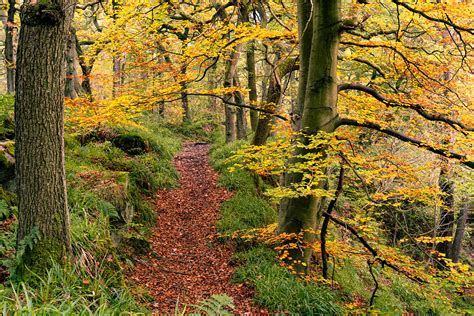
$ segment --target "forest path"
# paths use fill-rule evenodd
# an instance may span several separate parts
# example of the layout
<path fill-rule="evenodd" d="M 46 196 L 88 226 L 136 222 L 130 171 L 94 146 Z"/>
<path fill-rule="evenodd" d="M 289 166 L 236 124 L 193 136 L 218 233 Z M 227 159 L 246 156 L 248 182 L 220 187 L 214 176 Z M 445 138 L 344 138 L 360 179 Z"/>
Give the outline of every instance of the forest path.
<path fill-rule="evenodd" d="M 157 191 L 155 203 L 157 215 L 157 220 L 150 239 L 152 250 L 148 255 L 137 260 L 135 267 L 130 276 L 135 283 L 146 288 L 156 301 L 149 303 L 149 308 L 158 314 L 169 313 L 173 314 L 177 303 L 194 304 L 215 294 L 226 294 L 232 297 L 236 306 L 235 314 L 241 314 L 260 311 L 252 306 L 252 291 L 245 286 L 231 283 L 230 280 L 234 270 L 230 263 L 232 249 L 211 239 L 216 233 L 215 223 L 218 219 L 220 204 L 230 198 L 233 194 L 217 186 L 218 175 L 209 164 L 208 158 L 209 144 L 184 144 L 182 152 L 174 159 L 174 164 L 180 175 L 180 188 Z"/>

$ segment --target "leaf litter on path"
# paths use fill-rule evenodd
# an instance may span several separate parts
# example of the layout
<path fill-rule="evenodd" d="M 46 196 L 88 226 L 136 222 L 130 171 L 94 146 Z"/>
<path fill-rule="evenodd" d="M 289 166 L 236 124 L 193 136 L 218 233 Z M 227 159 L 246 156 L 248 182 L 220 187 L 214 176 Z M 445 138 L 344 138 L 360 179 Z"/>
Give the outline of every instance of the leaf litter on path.
<path fill-rule="evenodd" d="M 174 164 L 180 175 L 180 188 L 161 190 L 157 192 L 155 201 L 157 216 L 156 226 L 153 228 L 150 240 L 152 250 L 145 256 L 137 259 L 134 268 L 128 277 L 136 284 L 145 288 L 155 301 L 149 302 L 149 308 L 157 314 L 174 313 L 178 301 L 183 309 L 183 304 L 194 304 L 215 294 L 226 294 L 233 298 L 235 307 L 234 313 L 240 315 L 268 314 L 267 312 L 256 308 L 252 301 L 253 291 L 245 285 L 232 283 L 231 278 L 235 268 L 231 265 L 231 257 L 233 253 L 231 246 L 214 241 L 212 237 L 216 234 L 215 224 L 219 217 L 219 210 L 221 203 L 230 198 L 233 194 L 217 186 L 218 174 L 209 166 L 208 156 L 209 144 L 185 144 L 183 150 L 174 160 Z"/>

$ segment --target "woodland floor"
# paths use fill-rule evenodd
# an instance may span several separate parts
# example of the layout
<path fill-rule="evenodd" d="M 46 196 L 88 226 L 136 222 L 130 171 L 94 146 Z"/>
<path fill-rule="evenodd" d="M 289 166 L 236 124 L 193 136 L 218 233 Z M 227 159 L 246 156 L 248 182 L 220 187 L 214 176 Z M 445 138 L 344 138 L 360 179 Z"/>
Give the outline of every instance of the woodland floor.
<path fill-rule="evenodd" d="M 219 216 L 219 210 L 221 203 L 230 198 L 233 194 L 217 186 L 218 174 L 209 166 L 208 157 L 209 145 L 198 144 L 185 144 L 183 150 L 174 160 L 174 164 L 180 175 L 180 188 L 157 191 L 155 202 L 157 215 L 156 225 L 153 229 L 150 241 L 153 250 L 147 255 L 138 259 L 134 269 L 129 276 L 137 285 L 144 287 L 155 300 L 149 303 L 149 308 L 156 313 L 174 313 L 176 304 L 194 304 L 215 294 L 226 294 L 232 297 L 236 306 L 234 313 L 239 314 L 256 313 L 260 314 L 266 312 L 253 306 L 252 301 L 253 291 L 244 285 L 231 283 L 231 279 L 234 269 L 231 263 L 232 247 L 215 241 L 216 231 L 215 224 Z"/>

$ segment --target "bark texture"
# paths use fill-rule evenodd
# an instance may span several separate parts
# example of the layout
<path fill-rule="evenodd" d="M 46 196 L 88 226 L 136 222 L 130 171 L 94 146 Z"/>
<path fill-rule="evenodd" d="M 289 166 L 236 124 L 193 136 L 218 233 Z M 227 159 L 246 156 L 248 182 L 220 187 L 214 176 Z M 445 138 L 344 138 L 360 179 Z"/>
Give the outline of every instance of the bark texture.
<path fill-rule="evenodd" d="M 16 95 L 15 109 L 16 133 L 15 151 L 18 201 L 18 224 L 17 247 L 21 245 L 21 241 L 32 233 L 33 228 L 38 229 L 41 240 L 25 254 L 25 262 L 35 272 L 44 273 L 46 268 L 50 266 L 52 260 L 60 262 L 71 250 L 64 163 L 63 119 L 64 115 L 65 55 L 69 31 L 75 4 L 72 0 L 50 2 L 45 13 L 43 4 L 31 5 L 27 3 L 22 6 L 21 13 L 22 26 L 20 31 L 17 60 Z"/>

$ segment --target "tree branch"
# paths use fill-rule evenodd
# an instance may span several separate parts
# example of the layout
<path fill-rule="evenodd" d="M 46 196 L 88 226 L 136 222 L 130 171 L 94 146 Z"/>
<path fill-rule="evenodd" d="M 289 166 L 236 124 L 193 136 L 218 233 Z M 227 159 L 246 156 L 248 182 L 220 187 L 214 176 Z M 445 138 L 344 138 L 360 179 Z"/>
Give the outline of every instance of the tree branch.
<path fill-rule="evenodd" d="M 422 11 L 416 9 L 410 6 L 406 3 L 398 0 L 392 0 L 392 2 L 398 5 L 400 5 L 406 9 L 414 13 L 418 14 L 427 19 L 431 21 L 445 24 L 450 26 L 457 30 L 463 31 L 467 32 L 471 34 L 474 34 L 474 28 L 469 28 L 460 26 L 455 24 L 451 21 L 443 19 L 433 17 L 429 15 Z"/>
<path fill-rule="evenodd" d="M 344 221 L 340 220 L 325 212 L 321 215 L 328 218 L 337 224 L 345 228 L 351 232 L 372 255 L 377 260 L 381 263 L 383 268 L 384 265 L 389 267 L 395 271 L 401 273 L 410 279 L 419 283 L 427 283 L 425 280 L 419 277 L 411 275 L 409 272 L 407 272 L 392 264 L 378 255 L 378 252 L 361 236 L 360 236 L 356 229 L 355 229 Z"/>
<path fill-rule="evenodd" d="M 214 97 L 219 99 L 223 101 L 225 104 L 238 107 L 250 109 L 260 112 L 268 114 L 272 116 L 280 119 L 284 121 L 288 121 L 288 119 L 282 115 L 276 114 L 272 111 L 264 109 L 258 108 L 248 105 L 243 104 L 239 104 L 227 101 L 224 97 L 217 95 L 209 93 L 187 93 L 188 96 L 201 96 Z M 179 98 L 175 100 L 168 100 L 168 102 L 173 101 L 179 100 L 182 98 Z"/>
<path fill-rule="evenodd" d="M 451 119 L 445 116 L 438 114 L 432 114 L 423 109 L 422 105 L 416 104 L 407 104 L 388 99 L 379 93 L 374 89 L 368 86 L 360 84 L 340 84 L 338 87 L 338 91 L 355 90 L 363 92 L 369 94 L 377 100 L 389 107 L 402 107 L 408 109 L 413 109 L 419 114 L 426 119 L 430 121 L 436 121 L 443 122 L 449 125 L 456 130 L 460 130 L 456 127 L 459 127 L 464 130 L 474 132 L 474 127 L 470 127 L 459 121 Z"/>
<path fill-rule="evenodd" d="M 359 122 L 355 120 L 346 118 L 341 118 L 336 126 L 340 126 L 345 125 L 363 127 L 375 130 L 396 138 L 404 142 L 406 142 L 429 151 L 436 154 L 449 158 L 454 158 L 458 160 L 463 164 L 469 168 L 474 169 L 474 161 L 468 160 L 468 157 L 451 151 L 439 148 L 434 147 L 417 139 L 404 135 L 398 132 L 388 128 L 383 127 L 375 123 L 371 122 Z"/>

